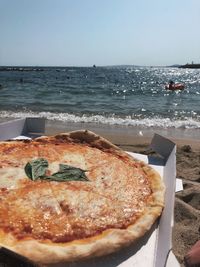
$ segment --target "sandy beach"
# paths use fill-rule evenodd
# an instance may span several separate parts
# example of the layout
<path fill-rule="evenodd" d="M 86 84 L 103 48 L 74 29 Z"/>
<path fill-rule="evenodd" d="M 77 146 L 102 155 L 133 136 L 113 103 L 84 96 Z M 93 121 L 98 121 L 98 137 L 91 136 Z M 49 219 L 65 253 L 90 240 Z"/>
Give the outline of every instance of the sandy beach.
<path fill-rule="evenodd" d="M 171 130 L 161 130 L 153 128 L 147 130 L 127 127 L 111 126 L 106 126 L 90 124 L 74 124 L 54 122 L 47 121 L 45 134 L 50 135 L 62 132 L 66 132 L 79 129 L 88 129 L 106 138 L 124 150 L 145 154 L 151 141 L 153 135 L 156 133 L 160 134 L 170 139 L 176 143 L 177 147 L 177 177 L 181 178 L 183 182 L 183 190 L 176 193 L 175 198 L 174 216 L 173 241 L 173 251 L 181 265 L 181 266 L 185 266 L 183 260 L 185 254 L 188 250 L 200 237 L 200 143 L 198 139 L 199 131 L 189 133 L 188 131 L 179 130 L 175 129 Z M 16 266 L 6 257 L 0 253 L 0 266 L 2 262 L 4 266 Z"/>

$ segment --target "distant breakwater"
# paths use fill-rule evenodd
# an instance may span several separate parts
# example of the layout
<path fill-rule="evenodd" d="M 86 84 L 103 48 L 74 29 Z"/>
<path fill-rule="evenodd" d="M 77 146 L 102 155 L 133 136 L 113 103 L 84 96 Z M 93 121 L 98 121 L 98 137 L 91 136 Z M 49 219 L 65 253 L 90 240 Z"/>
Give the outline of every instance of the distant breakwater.
<path fill-rule="evenodd" d="M 179 68 L 185 68 L 198 69 L 200 68 L 200 64 L 187 64 L 179 66 Z"/>

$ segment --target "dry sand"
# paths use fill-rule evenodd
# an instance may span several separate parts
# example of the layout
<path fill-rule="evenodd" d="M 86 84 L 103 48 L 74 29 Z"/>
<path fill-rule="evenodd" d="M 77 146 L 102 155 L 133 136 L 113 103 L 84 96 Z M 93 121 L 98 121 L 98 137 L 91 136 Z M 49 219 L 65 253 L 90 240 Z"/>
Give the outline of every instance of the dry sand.
<path fill-rule="evenodd" d="M 200 239 L 200 142 L 196 139 L 191 138 L 186 140 L 184 139 L 177 138 L 178 136 L 166 136 L 177 144 L 177 176 L 183 180 L 183 184 L 184 190 L 177 193 L 175 199 L 174 219 L 175 221 L 173 231 L 173 251 L 181 265 L 184 266 L 183 259 L 185 254 L 188 250 L 196 241 Z M 153 130 L 144 135 L 139 131 L 135 131 L 118 127 L 110 127 L 105 129 L 104 127 L 87 127 L 87 129 L 91 130 L 103 136 L 126 151 L 131 151 L 144 154 L 147 149 L 154 131 Z M 52 134 L 84 128 L 86 129 L 85 125 L 82 127 L 68 124 L 68 127 L 58 127 L 54 125 L 53 126 L 49 124 L 47 127 L 47 134 Z M 0 254 L 0 266 L 16 266 L 16 262 L 12 265 L 13 261 L 9 261 L 8 258 Z M 19 266 L 25 266 L 24 264 Z M 6 258 L 7 264 L 5 261 Z"/>
<path fill-rule="evenodd" d="M 189 146 L 178 146 L 177 155 L 177 177 L 179 177 L 183 180 L 184 190 L 177 193 L 176 192 L 174 216 L 175 222 L 173 232 L 173 250 L 176 256 L 180 263 L 183 263 L 183 257 L 189 249 L 196 241 L 200 239 L 200 148 L 199 144 L 195 144 L 190 151 Z"/>

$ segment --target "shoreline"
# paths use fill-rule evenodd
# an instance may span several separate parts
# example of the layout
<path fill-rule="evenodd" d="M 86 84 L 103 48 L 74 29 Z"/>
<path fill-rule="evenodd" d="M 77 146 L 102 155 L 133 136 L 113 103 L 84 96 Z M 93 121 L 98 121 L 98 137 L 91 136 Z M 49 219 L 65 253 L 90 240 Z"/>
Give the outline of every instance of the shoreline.
<path fill-rule="evenodd" d="M 173 141 L 178 146 L 189 145 L 195 150 L 200 148 L 199 135 L 200 137 L 200 129 L 180 129 L 170 128 L 164 129 L 153 127 L 146 128 L 138 127 L 127 126 L 111 125 L 100 124 L 88 123 L 72 123 L 66 122 L 66 123 L 58 121 L 51 121 L 47 120 L 46 123 L 45 134 L 49 135 L 53 135 L 59 133 L 86 129 L 94 132 L 102 136 L 112 142 L 116 145 L 125 146 L 133 146 L 142 144 L 146 144 L 146 145 L 150 144 L 152 138 L 153 138 L 154 134 L 158 134 Z"/>
<path fill-rule="evenodd" d="M 152 138 L 153 138 L 154 134 L 158 134 L 174 142 L 178 145 L 182 145 L 186 144 L 192 146 L 193 150 L 200 147 L 199 136 L 200 138 L 200 129 L 196 128 L 195 129 L 175 128 L 164 128 L 151 126 L 151 127 L 132 126 L 118 125 L 112 125 L 101 123 L 87 122 L 67 122 L 56 120 L 49 120 L 45 117 L 45 135 L 54 135 L 60 133 L 73 131 L 78 130 L 89 130 L 94 132 L 102 136 L 112 142 L 116 144 L 127 145 L 146 144 L 150 143 Z M 0 123 L 4 123 L 22 119 L 24 119 L 23 117 L 19 118 L 12 118 L 8 117 L 6 118 L 0 118 Z"/>

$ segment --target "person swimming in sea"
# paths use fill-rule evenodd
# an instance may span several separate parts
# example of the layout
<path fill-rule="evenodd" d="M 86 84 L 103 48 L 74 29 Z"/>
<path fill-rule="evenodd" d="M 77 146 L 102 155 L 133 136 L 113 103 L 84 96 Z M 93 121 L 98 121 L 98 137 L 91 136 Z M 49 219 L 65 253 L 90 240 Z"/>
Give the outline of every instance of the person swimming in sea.
<path fill-rule="evenodd" d="M 171 81 L 169 81 L 169 89 L 172 90 L 174 89 L 174 83 L 171 79 Z"/>

